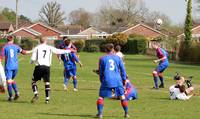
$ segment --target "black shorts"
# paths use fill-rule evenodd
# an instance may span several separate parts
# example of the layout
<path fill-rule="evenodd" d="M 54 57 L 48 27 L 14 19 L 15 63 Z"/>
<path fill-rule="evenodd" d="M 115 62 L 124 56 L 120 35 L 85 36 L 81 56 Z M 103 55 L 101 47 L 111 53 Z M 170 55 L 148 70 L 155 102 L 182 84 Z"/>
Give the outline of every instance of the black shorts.
<path fill-rule="evenodd" d="M 42 65 L 38 66 L 36 66 L 34 70 L 33 76 L 32 80 L 35 81 L 41 80 L 42 77 L 45 83 L 46 82 L 50 82 L 50 67 Z"/>

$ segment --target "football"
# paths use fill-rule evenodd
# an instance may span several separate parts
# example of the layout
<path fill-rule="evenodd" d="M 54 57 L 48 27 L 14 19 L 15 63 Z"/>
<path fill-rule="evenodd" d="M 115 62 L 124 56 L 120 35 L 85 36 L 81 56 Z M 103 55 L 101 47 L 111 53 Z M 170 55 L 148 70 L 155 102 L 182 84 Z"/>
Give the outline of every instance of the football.
<path fill-rule="evenodd" d="M 162 25 L 163 23 L 162 19 L 157 19 L 156 22 L 157 25 Z"/>

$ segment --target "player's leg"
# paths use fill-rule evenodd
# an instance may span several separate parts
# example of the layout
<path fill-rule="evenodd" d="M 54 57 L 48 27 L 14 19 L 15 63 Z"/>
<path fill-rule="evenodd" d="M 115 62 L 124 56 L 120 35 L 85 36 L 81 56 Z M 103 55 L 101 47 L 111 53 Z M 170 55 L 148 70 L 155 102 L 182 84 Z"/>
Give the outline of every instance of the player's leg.
<path fill-rule="evenodd" d="M 71 73 L 72 73 L 73 83 L 74 87 L 74 91 L 78 91 L 77 86 L 78 81 L 77 80 L 76 73 L 76 69 L 73 69 Z"/>
<path fill-rule="evenodd" d="M 45 67 L 45 73 L 43 75 L 43 79 L 45 83 L 45 98 L 46 96 L 45 102 L 48 103 L 49 103 L 50 95 L 50 68 L 49 67 Z"/>
<path fill-rule="evenodd" d="M 104 98 L 108 97 L 109 98 L 113 97 L 112 96 L 112 88 L 109 88 L 101 86 L 99 90 L 99 97 L 96 104 L 97 104 L 97 110 L 98 112 L 96 116 L 101 119 L 103 116 L 102 117 L 103 112 L 104 102 Z"/>
<path fill-rule="evenodd" d="M 123 108 L 125 113 L 124 117 L 127 118 L 129 118 L 128 111 L 128 101 L 125 97 L 124 92 L 124 88 L 122 87 L 118 87 L 114 90 L 116 91 L 116 95 L 119 95 L 121 101 L 121 105 Z"/>
<path fill-rule="evenodd" d="M 32 90 L 34 94 L 34 96 L 31 101 L 33 103 L 38 100 L 39 96 L 38 97 L 38 92 L 37 81 L 40 80 L 41 80 L 41 72 L 38 66 L 36 66 L 34 70 L 34 73 L 33 74 L 31 86 L 32 86 Z"/>
<path fill-rule="evenodd" d="M 160 64 L 157 69 L 158 74 L 161 84 L 160 83 L 159 88 L 164 88 L 164 80 L 163 73 L 168 66 L 169 65 L 164 64 Z"/>
<path fill-rule="evenodd" d="M 12 101 L 13 100 L 12 89 L 12 81 L 13 83 L 12 78 L 12 71 L 10 70 L 5 70 L 5 72 L 7 83 L 8 96 L 9 95 L 8 101 Z"/>
<path fill-rule="evenodd" d="M 67 87 L 70 77 L 70 75 L 69 75 L 67 70 L 65 69 L 63 73 L 64 73 L 64 82 L 63 87 L 64 85 L 64 90 L 68 90 Z"/>
<path fill-rule="evenodd" d="M 158 74 L 157 70 L 154 70 L 152 74 L 153 74 L 154 83 L 154 87 L 152 88 L 158 89 Z"/>
<path fill-rule="evenodd" d="M 97 108 L 98 112 L 96 116 L 99 118 L 102 118 L 103 109 L 104 103 L 104 98 L 103 97 L 99 97 L 96 103 L 97 104 Z"/>
<path fill-rule="evenodd" d="M 45 102 L 48 103 L 49 103 L 50 95 L 50 82 L 45 82 L 45 98 L 46 96 Z"/>
<path fill-rule="evenodd" d="M 14 100 L 17 100 L 19 97 L 19 92 L 17 86 L 16 81 L 14 81 L 14 79 L 16 76 L 18 71 L 17 70 L 13 70 L 13 74 L 12 79 L 13 79 L 12 86 L 13 90 L 14 88 L 15 94 Z"/>
<path fill-rule="evenodd" d="M 162 73 L 158 73 L 159 78 L 161 83 L 159 86 L 159 88 L 164 88 L 164 81 L 163 74 Z"/>

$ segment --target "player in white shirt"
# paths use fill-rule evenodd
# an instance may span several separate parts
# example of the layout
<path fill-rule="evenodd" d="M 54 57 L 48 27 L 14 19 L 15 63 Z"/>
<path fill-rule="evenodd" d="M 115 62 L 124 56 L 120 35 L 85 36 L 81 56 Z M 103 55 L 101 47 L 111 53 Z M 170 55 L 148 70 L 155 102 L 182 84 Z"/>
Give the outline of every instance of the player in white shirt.
<path fill-rule="evenodd" d="M 124 63 L 124 55 L 121 51 L 121 47 L 122 46 L 119 45 L 115 46 L 114 51 L 115 49 L 115 54 L 120 57 L 123 61 Z"/>
<path fill-rule="evenodd" d="M 1 63 L 1 59 L 0 61 L 0 93 L 5 93 L 6 87 L 6 79 L 4 69 Z"/>
<path fill-rule="evenodd" d="M 192 87 L 191 80 L 185 80 L 183 76 L 182 78 L 181 76 L 177 74 L 174 79 L 176 80 L 176 84 L 169 87 L 171 88 L 169 88 L 170 94 L 170 99 L 173 100 L 177 99 L 180 100 L 186 100 L 190 99 L 193 95 L 194 94 L 190 95 L 189 94 L 195 89 Z M 186 83 L 188 88 L 185 87 L 184 83 Z"/>
<path fill-rule="evenodd" d="M 46 44 L 46 40 L 45 38 L 41 38 L 40 40 L 40 44 L 36 47 L 33 49 L 33 53 L 31 59 L 31 63 L 33 63 L 34 62 L 36 66 L 35 67 L 32 80 L 32 89 L 34 93 L 34 96 L 32 100 L 30 101 L 33 103 L 39 98 L 38 95 L 38 90 L 36 82 L 42 78 L 43 78 L 45 84 L 45 88 L 46 102 L 47 103 L 49 102 L 50 84 L 50 68 L 52 57 L 52 53 L 57 54 L 64 54 L 69 53 L 72 51 L 70 50 L 64 50 L 58 49 L 54 47 L 50 46 Z"/>

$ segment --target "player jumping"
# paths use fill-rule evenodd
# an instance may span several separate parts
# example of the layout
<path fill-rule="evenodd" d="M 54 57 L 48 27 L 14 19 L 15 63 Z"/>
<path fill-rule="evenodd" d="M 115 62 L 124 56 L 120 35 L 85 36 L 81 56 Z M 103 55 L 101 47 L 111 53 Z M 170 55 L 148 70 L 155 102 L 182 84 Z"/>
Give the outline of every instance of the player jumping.
<path fill-rule="evenodd" d="M 156 51 L 158 59 L 153 61 L 155 62 L 153 63 L 158 63 L 159 61 L 159 64 L 155 70 L 153 72 L 154 85 L 156 85 L 152 88 L 156 89 L 160 88 L 164 88 L 164 79 L 163 74 L 162 74 L 169 65 L 168 57 L 168 53 L 162 48 L 161 48 L 159 43 L 155 43 L 151 46 L 156 49 Z M 158 77 L 159 77 L 161 83 L 158 88 Z"/>

